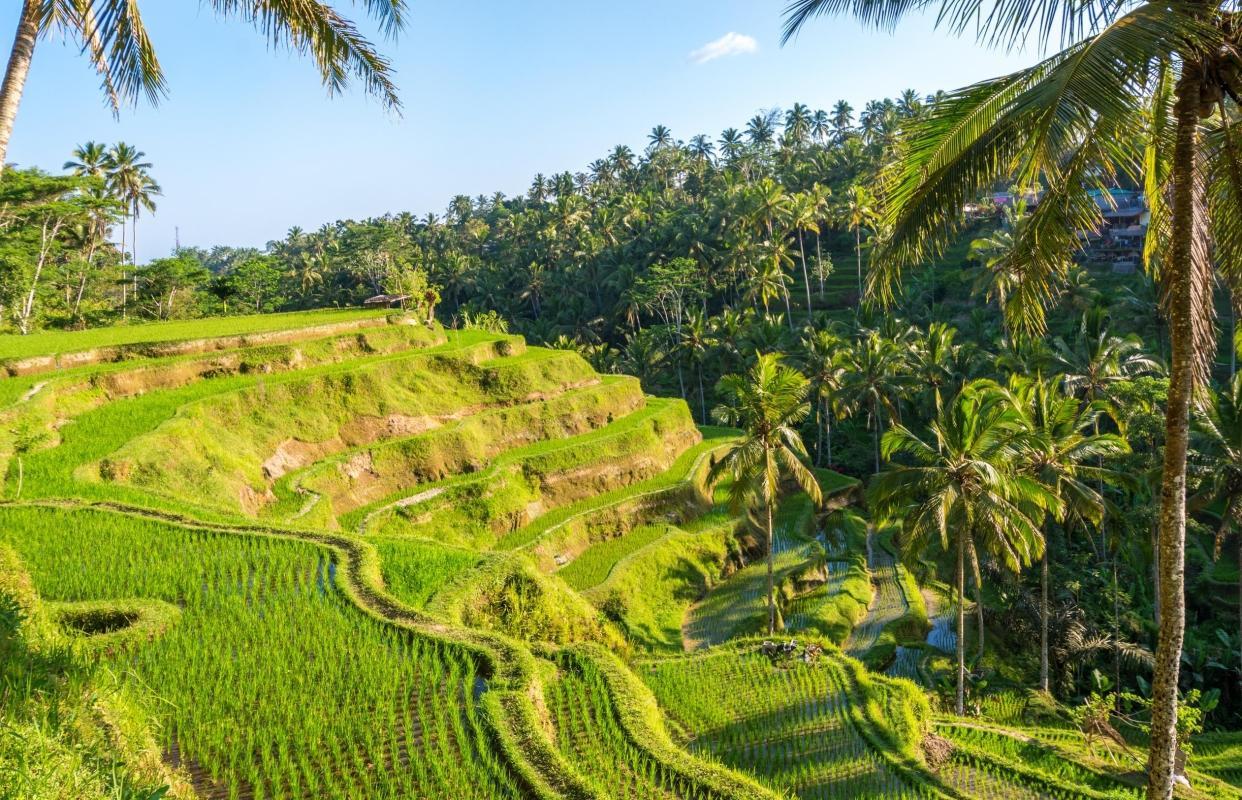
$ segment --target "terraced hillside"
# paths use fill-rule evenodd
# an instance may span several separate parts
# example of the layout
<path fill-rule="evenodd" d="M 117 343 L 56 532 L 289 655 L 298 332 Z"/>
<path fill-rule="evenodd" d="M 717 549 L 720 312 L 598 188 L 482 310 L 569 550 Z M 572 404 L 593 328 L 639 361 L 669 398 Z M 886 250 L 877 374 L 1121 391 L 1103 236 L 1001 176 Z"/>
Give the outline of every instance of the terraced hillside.
<path fill-rule="evenodd" d="M 706 472 L 737 432 L 694 425 L 684 402 L 645 396 L 634 378 L 598 375 L 573 352 L 529 347 L 517 336 L 429 327 L 402 315 L 332 313 L 214 321 L 201 331 L 173 324 L 0 342 L 9 376 L 0 382 L 0 461 L 5 467 L 0 519 L 0 783 L 13 797 L 134 798 L 283 798 L 680 798 L 774 800 L 779 797 L 1129 797 L 1120 769 L 1066 754 L 1065 732 L 967 729 L 935 716 L 915 685 L 874 675 L 836 648 L 847 642 L 866 658 L 909 633 L 871 619 L 886 595 L 884 566 L 866 558 L 867 522 L 847 508 L 856 483 L 830 472 L 819 475 L 834 512 L 814 508 L 804 495 L 787 496 L 777 517 L 778 602 L 786 631 L 823 642 L 826 654 L 812 662 L 773 663 L 756 653 L 766 616 L 760 539 L 703 484 Z M 1227 797 L 1233 742 L 1214 742 L 1203 780 Z M 932 730 L 958 746 L 938 772 L 929 766 L 921 745 Z M 891 575 L 913 581 L 892 561 Z"/>

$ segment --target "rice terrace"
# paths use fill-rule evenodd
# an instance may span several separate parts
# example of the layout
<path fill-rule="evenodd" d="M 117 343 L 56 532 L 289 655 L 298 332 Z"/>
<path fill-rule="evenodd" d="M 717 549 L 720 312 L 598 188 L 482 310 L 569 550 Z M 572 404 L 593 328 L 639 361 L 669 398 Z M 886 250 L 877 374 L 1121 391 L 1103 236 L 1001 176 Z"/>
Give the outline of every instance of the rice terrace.
<path fill-rule="evenodd" d="M 910 2 L 906 0 L 714 0 L 435 4 L 412 0 L 18 0 L 0 17 L 15 33 L 0 85 L 0 800 L 1242 800 L 1242 7 L 1237 0 Z"/>

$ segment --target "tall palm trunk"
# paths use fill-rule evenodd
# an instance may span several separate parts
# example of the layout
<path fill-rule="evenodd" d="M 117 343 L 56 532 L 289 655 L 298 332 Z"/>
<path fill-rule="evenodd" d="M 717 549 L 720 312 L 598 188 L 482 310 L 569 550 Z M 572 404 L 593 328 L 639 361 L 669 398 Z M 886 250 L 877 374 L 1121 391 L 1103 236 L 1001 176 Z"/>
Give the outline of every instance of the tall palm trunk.
<path fill-rule="evenodd" d="M 706 409 L 704 384 L 703 373 L 703 364 L 701 358 L 697 363 L 698 391 L 699 395 L 701 415 L 702 422 L 704 425 L 708 424 L 708 415 Z"/>
<path fill-rule="evenodd" d="M 802 231 L 800 228 L 798 232 L 798 237 L 801 265 L 804 278 L 804 284 L 806 296 L 806 308 L 809 325 L 811 321 L 812 307 L 811 291 Z"/>
<path fill-rule="evenodd" d="M 37 0 L 24 0 L 3 82 L 0 86 L 0 174 L 2 174 L 7 156 L 7 150 L 32 60 L 39 33 L 39 22 L 41 2 Z"/>
<path fill-rule="evenodd" d="M 959 531 L 958 541 L 956 585 L 957 603 L 957 627 L 956 648 L 957 672 L 956 713 L 960 716 L 964 714 L 965 688 L 965 643 L 964 639 L 965 621 L 964 595 L 965 581 L 965 536 Z"/>
<path fill-rule="evenodd" d="M 878 402 L 873 402 L 872 410 L 873 428 L 873 437 L 874 455 L 875 473 L 878 474 L 881 468 L 880 459 L 880 429 L 881 423 Z"/>
<path fill-rule="evenodd" d="M 1201 69 L 1194 62 L 1186 62 L 1176 90 L 1175 110 L 1176 128 L 1172 167 L 1171 255 L 1164 267 L 1172 354 L 1165 424 L 1165 446 L 1161 491 L 1160 528 L 1158 541 L 1160 617 L 1152 690 L 1152 708 L 1148 800 L 1171 800 L 1177 747 L 1176 735 L 1179 665 L 1183 645 L 1185 616 L 1184 575 L 1186 516 L 1186 463 L 1189 429 L 1189 414 L 1194 378 L 1194 313 L 1197 261 L 1207 255 L 1201 251 L 1205 220 L 1203 188 L 1197 157 L 1199 147 L 1198 114 Z"/>
<path fill-rule="evenodd" d="M 821 235 L 818 229 L 816 231 L 816 247 L 817 269 L 817 276 L 819 284 L 819 290 L 822 297 L 824 292 L 824 273 L 822 264 Z"/>
<path fill-rule="evenodd" d="M 828 401 L 826 399 L 825 404 L 824 426 L 827 462 L 827 466 L 831 467 L 833 463 L 832 452 L 832 438 L 831 417 L 832 411 Z"/>
<path fill-rule="evenodd" d="M 855 227 L 856 247 L 857 276 L 858 282 L 858 304 L 856 308 L 861 306 L 863 293 L 861 249 L 861 227 Z"/>
<path fill-rule="evenodd" d="M 1040 690 L 1046 693 L 1050 691 L 1049 668 L 1049 563 L 1047 537 L 1045 540 L 1045 546 L 1041 561 L 1041 588 L 1040 607 L 1041 625 L 1040 648 Z"/>
<path fill-rule="evenodd" d="M 768 619 L 768 634 L 773 635 L 775 631 L 776 613 L 774 590 L 774 537 L 772 501 L 769 501 L 766 505 L 767 535 L 767 577 Z"/>

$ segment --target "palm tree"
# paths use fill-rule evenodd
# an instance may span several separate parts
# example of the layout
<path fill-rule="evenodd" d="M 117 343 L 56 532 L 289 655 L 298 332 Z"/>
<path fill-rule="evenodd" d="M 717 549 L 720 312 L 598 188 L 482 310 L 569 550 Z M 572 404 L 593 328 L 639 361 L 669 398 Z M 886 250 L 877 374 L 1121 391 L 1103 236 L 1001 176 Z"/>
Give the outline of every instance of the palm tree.
<path fill-rule="evenodd" d="M 840 100 L 835 103 L 831 116 L 831 123 L 834 129 L 837 142 L 843 141 L 850 130 L 853 123 L 853 108 L 846 100 Z"/>
<path fill-rule="evenodd" d="M 806 297 L 806 310 L 809 318 L 813 311 L 804 240 L 804 233 L 810 231 L 819 234 L 818 213 L 818 197 L 810 192 L 792 196 L 787 210 L 786 221 L 796 232 L 798 241 L 801 266 L 804 278 L 804 285 Z"/>
<path fill-rule="evenodd" d="M 908 384 L 905 366 L 905 352 L 893 342 L 874 331 L 866 331 L 860 340 L 856 340 L 842 355 L 845 372 L 837 393 L 839 406 L 843 414 L 851 415 L 865 407 L 867 414 L 867 427 L 873 431 L 875 471 L 880 472 L 881 447 L 880 442 L 883 431 L 883 415 L 886 410 L 891 420 L 899 420 L 899 406 Z"/>
<path fill-rule="evenodd" d="M 1105 503 L 1101 488 L 1104 482 L 1116 483 L 1120 478 L 1113 472 L 1097 465 L 1104 457 L 1117 455 L 1130 450 L 1124 438 L 1114 434 L 1098 432 L 1098 421 L 1108 408 L 1102 401 L 1089 401 L 1084 404 L 1063 389 L 1061 378 L 1053 379 L 1014 377 L 1007 388 L 1010 400 L 1021 415 L 1029 434 L 1022 452 L 1023 468 L 1062 501 L 1061 513 L 1054 518 L 1064 526 L 1072 517 L 1099 526 L 1103 522 Z M 1040 655 L 1040 689 L 1049 692 L 1049 565 L 1048 548 L 1046 543 L 1041 558 L 1040 616 L 1041 620 Z"/>
<path fill-rule="evenodd" d="M 834 395 L 841 387 L 845 372 L 841 365 L 842 359 L 841 354 L 844 344 L 837 335 L 828 330 L 808 330 L 802 341 L 804 369 L 809 378 L 816 403 L 815 409 L 817 441 L 816 451 L 817 463 L 821 466 L 827 465 L 832 466 L 832 431 L 831 422 L 834 411 Z"/>
<path fill-rule="evenodd" d="M 705 316 L 695 311 L 688 311 L 679 332 L 679 350 L 687 355 L 696 368 L 701 422 L 707 425 L 708 419 L 704 381 L 704 365 L 716 343 Z"/>
<path fill-rule="evenodd" d="M 773 354 L 758 354 L 755 362 L 746 375 L 728 375 L 721 379 L 718 390 L 723 402 L 713 410 L 713 417 L 722 424 L 740 428 L 744 435 L 710 470 L 707 483 L 713 487 L 727 476 L 731 479 L 730 500 L 735 512 L 758 505 L 766 516 L 768 634 L 774 633 L 776 616 L 774 586 L 773 515 L 783 478 L 792 478 L 817 506 L 823 503 L 819 483 L 806 463 L 807 453 L 797 426 L 809 415 L 810 407 L 807 398 L 810 383 L 798 371 L 781 363 L 780 356 Z"/>
<path fill-rule="evenodd" d="M 1192 501 L 1194 506 L 1202 507 L 1211 502 L 1224 502 L 1216 535 L 1214 557 L 1219 558 L 1227 534 L 1232 530 L 1237 536 L 1239 576 L 1239 607 L 1242 611 L 1242 372 L 1235 375 L 1225 391 L 1211 393 L 1209 402 L 1196 411 L 1194 420 L 1196 429 L 1203 437 L 1206 447 L 1200 450 L 1204 462 L 1201 466 L 1205 478 L 1199 491 Z M 1242 674 L 1242 652 L 1239 652 L 1239 673 Z M 1239 619 L 1239 633 L 1242 638 L 1242 613 Z"/>
<path fill-rule="evenodd" d="M 86 177 L 105 178 L 109 161 L 108 148 L 104 143 L 89 141 L 74 149 L 71 160 L 64 162 L 63 169 L 71 171 L 74 175 Z"/>
<path fill-rule="evenodd" d="M 752 145 L 762 148 L 771 145 L 773 141 L 775 122 L 778 113 L 774 110 L 770 112 L 757 114 L 748 121 L 747 125 L 746 134 Z"/>
<path fill-rule="evenodd" d="M 1010 258 L 1015 248 L 1015 240 L 1021 236 L 1021 227 L 1027 218 L 1025 201 L 1019 201 L 1003 209 L 1004 219 L 1002 226 L 985 236 L 973 240 L 970 244 L 970 256 L 981 264 L 983 269 L 975 282 L 972 293 L 984 294 L 987 301 L 996 301 L 1000 309 L 1002 322 L 1006 327 L 1006 337 L 1011 336 L 1007 323 L 1006 305 L 1023 277 Z"/>
<path fill-rule="evenodd" d="M 166 92 L 166 79 L 136 2 L 97 0 L 49 3 L 45 0 L 23 0 L 14 42 L 0 89 L 0 172 L 5 162 L 7 149 L 37 42 L 42 38 L 62 37 L 77 42 L 101 78 L 106 98 L 114 109 L 141 96 L 156 104 Z M 361 82 L 368 93 L 379 96 L 386 106 L 396 111 L 400 108 L 390 64 L 358 30 L 356 25 L 323 0 L 210 0 L 205 4 L 223 19 L 250 22 L 276 46 L 286 46 L 314 59 L 325 85 L 332 92 L 343 90 L 352 78 Z M 367 13 L 378 21 L 385 34 L 394 36 L 405 24 L 404 0 L 371 0 L 365 4 Z"/>
<path fill-rule="evenodd" d="M 942 322 L 932 322 L 928 327 L 925 335 L 915 342 L 910 354 L 910 366 L 916 386 L 922 391 L 930 392 L 932 400 L 930 417 L 942 411 L 944 391 L 961 379 L 961 346 L 955 343 L 956 329 Z"/>
<path fill-rule="evenodd" d="M 832 129 L 831 121 L 827 111 L 818 108 L 813 114 L 811 120 L 811 133 L 816 142 L 822 144 L 826 142 Z"/>
<path fill-rule="evenodd" d="M 656 125 L 651 131 L 648 137 L 649 145 L 648 150 L 651 152 L 669 147 L 673 144 L 673 138 L 670 130 L 667 126 L 661 125 Z"/>
<path fill-rule="evenodd" d="M 723 130 L 719 140 L 721 151 L 727 161 L 731 163 L 735 161 L 742 152 L 744 146 L 742 135 L 737 129 L 731 127 Z"/>
<path fill-rule="evenodd" d="M 901 519 L 903 549 L 917 554 L 933 539 L 946 551 L 956 550 L 957 638 L 957 714 L 965 713 L 965 563 L 968 550 L 983 549 L 997 557 L 1015 573 L 1039 556 L 1044 546 L 1039 524 L 1045 511 L 1058 509 L 1056 497 L 1038 482 L 1014 469 L 1023 444 L 1021 418 L 1002 393 L 989 386 L 966 386 L 930 424 L 931 441 L 925 441 L 900 424 L 884 434 L 885 456 L 903 455 L 912 464 L 893 467 L 875 477 L 868 488 L 868 501 L 878 518 Z"/>
<path fill-rule="evenodd" d="M 810 137 L 814 121 L 812 113 L 806 105 L 796 101 L 792 108 L 785 113 L 783 137 L 784 142 L 793 147 L 799 147 L 805 144 Z"/>
<path fill-rule="evenodd" d="M 1242 88 L 1234 7 L 1227 3 L 1085 2 L 1073 6 L 1048 2 L 992 3 L 990 8 L 941 0 L 937 22 L 959 32 L 972 27 L 982 42 L 1044 51 L 1059 37 L 1063 48 L 1034 66 L 954 92 L 910 126 L 904 157 L 885 182 L 888 205 L 885 221 L 890 232 L 872 282 L 882 300 L 889 300 L 902 268 L 926 262 L 943 250 L 961 218 L 961 208 L 999 178 L 1030 186 L 1041 177 L 1049 184 L 1013 257 L 1025 273 L 1016 310 L 1024 333 L 1042 334 L 1045 305 L 1053 299 L 1061 258 L 1076 248 L 1080 232 L 1099 229 L 1102 214 L 1088 190 L 1106 188 L 1118 172 L 1142 186 L 1153 211 L 1144 251 L 1148 268 L 1158 262 L 1171 343 L 1170 387 L 1166 406 L 1159 539 L 1158 594 L 1161 608 L 1153 689 L 1148 800 L 1170 800 L 1174 780 L 1179 672 L 1185 625 L 1186 468 L 1191 398 L 1206 382 L 1215 346 L 1212 254 L 1220 265 L 1242 264 L 1242 131 L 1231 123 Z M 787 11 L 786 39 L 817 14 L 852 9 L 867 22 L 892 25 L 921 4 L 889 0 L 851 5 L 835 0 L 794 0 Z M 1227 266 L 1218 272 L 1235 297 L 1241 288 L 1238 271 Z"/>
<path fill-rule="evenodd" d="M 1112 390 L 1117 383 L 1128 380 L 1140 374 L 1157 371 L 1160 365 L 1143 351 L 1143 341 L 1135 335 L 1123 337 L 1114 335 L 1108 330 L 1106 314 L 1100 308 L 1093 308 L 1084 314 L 1073 346 L 1059 336 L 1054 342 L 1056 358 L 1065 374 L 1066 388 L 1088 401 L 1113 400 Z"/>
<path fill-rule="evenodd" d="M 154 197 L 161 194 L 160 187 L 149 174 L 152 164 L 142 160 L 146 154 L 123 142 L 119 142 L 108 151 L 107 160 L 108 186 L 112 193 L 125 204 L 127 213 L 133 224 L 133 236 L 130 242 L 134 266 L 138 263 L 136 248 L 136 225 L 142 209 L 155 210 Z"/>
<path fill-rule="evenodd" d="M 879 218 L 875 195 L 865 186 L 857 183 L 850 186 L 838 210 L 838 218 L 855 235 L 858 287 L 860 303 L 863 293 L 862 262 L 862 240 L 861 233 L 864 228 L 874 228 Z"/>

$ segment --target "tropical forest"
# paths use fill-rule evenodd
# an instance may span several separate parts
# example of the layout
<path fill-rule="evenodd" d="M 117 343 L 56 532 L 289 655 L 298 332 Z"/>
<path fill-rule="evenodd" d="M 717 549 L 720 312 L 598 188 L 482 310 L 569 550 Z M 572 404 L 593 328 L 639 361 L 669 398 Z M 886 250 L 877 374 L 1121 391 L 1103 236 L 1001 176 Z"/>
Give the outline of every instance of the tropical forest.
<path fill-rule="evenodd" d="M 50 99 L 31 64 L 61 42 L 111 114 L 173 95 L 143 14 L 156 15 L 156 0 L 18 0 L 0 17 L 15 37 L 0 90 L 0 800 L 274 800 L 281 797 L 445 800 L 1141 800 L 1242 798 L 1242 69 L 1242 9 L 1235 0 L 800 1 L 758 5 L 785 54 L 823 45 L 847 26 L 893 33 L 917 22 L 962 47 L 1022 53 L 1027 66 L 958 85 L 905 89 L 920 73 L 865 102 L 817 98 L 743 111 L 723 130 L 675 130 L 655 118 L 633 120 L 635 139 L 489 194 L 443 192 L 447 204 L 267 229 L 265 244 L 220 235 L 212 244 L 147 244 L 159 207 L 174 198 L 148 145 L 129 136 L 82 136 L 45 164 L 13 158 L 28 108 Z M 331 95 L 357 95 L 407 119 L 424 116 L 385 52 L 425 4 L 411 0 L 202 0 L 193 24 L 235 26 L 312 71 Z M 695 64 L 756 47 L 734 32 L 690 56 Z"/>

